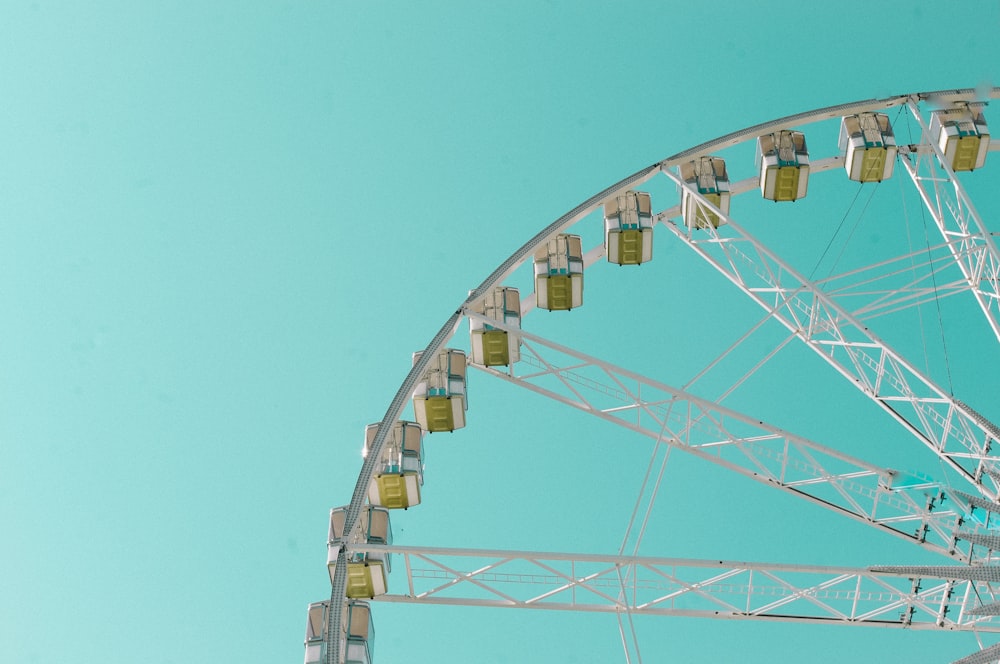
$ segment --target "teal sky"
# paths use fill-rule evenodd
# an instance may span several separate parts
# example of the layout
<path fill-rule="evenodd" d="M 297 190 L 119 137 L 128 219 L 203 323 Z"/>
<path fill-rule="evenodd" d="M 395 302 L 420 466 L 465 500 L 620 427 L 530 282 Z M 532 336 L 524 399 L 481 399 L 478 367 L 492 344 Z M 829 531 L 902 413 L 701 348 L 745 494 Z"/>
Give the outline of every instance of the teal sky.
<path fill-rule="evenodd" d="M 887 1 L 865 10 L 856 3 L 748 2 L 466 2 L 70 2 L 6 0 L 0 7 L 0 419 L 0 659 L 6 662 L 301 662 L 306 605 L 330 595 L 325 562 L 328 509 L 348 502 L 360 465 L 364 425 L 380 419 L 411 361 L 471 289 L 536 231 L 602 188 L 670 154 L 743 127 L 812 108 L 891 94 L 1000 83 L 1000 1 Z M 411 544 L 616 552 L 650 451 L 647 443 L 474 373 L 467 430 L 429 439 L 424 504 L 393 519 L 397 541 Z M 660 229 L 650 272 L 588 271 L 587 305 L 564 319 L 533 312 L 524 326 L 637 371 L 662 367 L 661 381 L 680 385 L 760 315 Z M 924 560 L 920 551 L 674 452 L 645 554 L 852 565 Z M 443 610 L 377 605 L 376 662 L 623 662 L 614 618 L 517 611 Z M 971 635 L 680 620 L 639 623 L 645 661 L 773 661 L 811 661 L 952 661 L 977 648 Z M 793 348 L 729 405 L 877 462 L 935 470 L 916 443 L 856 399 L 827 366 Z M 950 365 L 944 366 L 934 312 L 928 314 L 929 371 L 943 382 L 950 367 L 956 393 L 995 421 L 999 347 L 969 306 L 944 321 Z M 809 269 L 851 198 L 823 191 L 828 173 L 793 210 L 755 207 L 745 223 Z M 877 255 L 900 201 L 900 166 L 856 235 L 860 255 Z M 980 211 L 993 221 L 999 213 L 995 154 L 968 182 Z M 921 351 L 915 331 L 903 329 L 899 341 Z M 910 190 L 909 216 L 920 214 Z"/>

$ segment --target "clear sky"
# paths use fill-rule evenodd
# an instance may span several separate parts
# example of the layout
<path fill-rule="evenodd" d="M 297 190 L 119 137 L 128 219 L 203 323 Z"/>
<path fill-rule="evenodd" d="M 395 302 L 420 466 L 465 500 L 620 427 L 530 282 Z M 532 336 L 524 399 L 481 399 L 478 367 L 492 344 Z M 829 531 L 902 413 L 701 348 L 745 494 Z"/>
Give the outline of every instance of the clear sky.
<path fill-rule="evenodd" d="M 472 287 L 535 232 L 589 196 L 646 165 L 721 134 L 791 113 L 857 99 L 1000 82 L 1000 1 L 886 1 L 874 6 L 828 2 L 346 2 L 339 0 L 138 3 L 5 0 L 0 8 L 0 412 L 0 659 L 6 662 L 301 662 L 306 605 L 330 595 L 325 564 L 328 508 L 348 502 L 360 464 L 363 427 L 380 419 L 411 361 Z M 397 541 L 415 544 L 615 552 L 651 449 L 614 428 L 579 422 L 574 412 L 471 376 L 469 428 L 428 441 L 426 503 L 394 520 Z M 645 554 L 853 565 L 923 560 L 914 548 L 674 453 Z M 622 277 L 603 265 L 571 327 L 579 349 L 636 369 L 719 353 L 737 313 L 760 317 L 717 277 L 689 262 L 656 278 Z M 377 662 L 621 662 L 615 619 L 520 611 L 437 610 L 380 605 L 375 608 Z M 646 661 L 950 661 L 976 649 L 972 636 L 675 619 L 639 624 Z M 791 351 L 732 406 L 758 407 L 779 426 L 858 452 L 858 440 L 904 439 L 898 426 L 836 401 L 840 378 L 802 351 Z M 975 316 L 946 324 L 956 393 L 995 420 L 998 347 Z M 838 222 L 850 203 L 812 191 L 794 210 L 757 215 L 756 222 L 789 249 L 821 246 L 829 234 L 791 236 L 780 224 Z M 995 168 L 973 174 L 979 208 L 997 213 Z M 692 260 L 659 228 L 656 260 Z M 886 217 L 869 215 L 858 237 L 874 252 Z M 562 335 L 537 311 L 524 322 L 557 338 Z M 680 384 L 698 369 L 679 364 L 661 380 Z M 620 305 L 628 291 L 637 311 Z"/>

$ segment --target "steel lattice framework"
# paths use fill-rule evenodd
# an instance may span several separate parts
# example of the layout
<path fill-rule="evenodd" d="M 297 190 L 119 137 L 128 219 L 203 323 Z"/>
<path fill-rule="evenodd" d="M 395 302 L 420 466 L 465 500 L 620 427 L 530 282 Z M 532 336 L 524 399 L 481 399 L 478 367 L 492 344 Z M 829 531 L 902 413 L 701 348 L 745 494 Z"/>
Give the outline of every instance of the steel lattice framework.
<path fill-rule="evenodd" d="M 991 427 L 922 373 L 816 285 L 800 274 L 670 171 L 664 171 L 667 176 L 726 222 L 717 229 L 711 225 L 704 229 L 687 228 L 664 219 L 666 227 L 803 342 L 973 484 L 987 497 L 997 499 L 996 481 L 985 471 L 996 471 L 1000 459 L 989 452 L 996 436 Z"/>
<path fill-rule="evenodd" d="M 906 150 L 902 163 L 918 190 L 937 227 L 945 239 L 970 291 L 974 294 L 995 335 L 1000 339 L 1000 324 L 997 313 L 1000 308 L 1000 253 L 993 238 L 940 149 L 931 139 L 930 131 L 916 104 L 911 100 L 907 105 L 921 130 L 921 143 Z"/>
<path fill-rule="evenodd" d="M 341 664 L 344 655 L 338 635 L 346 589 L 348 556 L 361 552 L 390 552 L 404 560 L 407 593 L 380 596 L 380 601 L 608 612 L 623 615 L 683 615 L 731 619 L 777 620 L 985 632 L 1000 632 L 997 555 L 1000 537 L 991 527 L 1000 488 L 1000 457 L 994 450 L 1000 429 L 939 386 L 864 325 L 871 318 L 970 291 L 999 339 L 1000 255 L 992 236 L 939 149 L 920 113 L 920 104 L 968 104 L 978 100 L 975 90 L 955 90 L 868 100 L 808 112 L 757 125 L 692 148 L 639 171 L 594 196 L 544 228 L 495 269 L 442 326 L 398 388 L 372 440 L 345 516 L 344 537 L 330 542 L 333 564 L 327 631 L 327 664 Z M 758 564 L 626 556 L 604 556 L 356 544 L 361 514 L 382 448 L 433 356 L 449 342 L 464 319 L 477 319 L 476 305 L 527 261 L 539 245 L 585 218 L 610 199 L 661 174 L 724 223 L 695 230 L 678 221 L 680 206 L 665 208 L 655 219 L 766 311 L 764 319 L 777 321 L 904 427 L 974 487 L 972 496 L 940 483 L 879 467 L 542 337 L 490 320 L 489 325 L 520 336 L 523 346 L 521 362 L 503 370 L 478 366 L 481 371 L 803 499 L 969 566 L 855 568 Z M 803 276 L 672 172 L 679 164 L 780 129 L 850 114 L 908 107 L 922 129 L 918 143 L 899 147 L 900 159 L 944 238 L 940 245 L 816 281 Z M 961 663 L 996 661 L 998 648 L 991 645 Z M 815 160 L 813 173 L 842 167 L 843 157 Z M 755 189 L 757 177 L 732 184 L 733 195 Z M 603 246 L 587 253 L 587 266 L 601 258 Z M 531 310 L 534 297 L 525 297 L 523 312 Z M 992 88 L 987 96 L 1000 98 L 1000 88 Z M 957 264 L 962 278 L 949 276 Z"/>
<path fill-rule="evenodd" d="M 873 465 L 725 407 L 538 336 L 492 321 L 493 326 L 519 334 L 525 345 L 518 371 L 500 371 L 482 366 L 476 368 L 544 396 L 726 468 L 744 476 L 907 539 L 933 551 L 966 562 L 984 564 L 995 556 L 988 548 L 972 546 L 966 535 L 982 533 L 971 525 L 963 530 L 966 507 L 946 500 L 960 495 L 946 493 L 945 487 Z M 477 314 L 466 312 L 470 318 L 480 318 Z"/>
<path fill-rule="evenodd" d="M 1000 568 L 955 566 L 859 568 L 714 561 L 650 557 L 373 545 L 357 547 L 359 551 L 387 552 L 403 558 L 407 593 L 382 596 L 379 601 L 550 610 L 566 610 L 722 619 L 747 619 L 885 626 L 956 631 L 1000 632 L 1000 618 L 979 608 L 997 600 L 994 587 L 1000 578 Z"/>

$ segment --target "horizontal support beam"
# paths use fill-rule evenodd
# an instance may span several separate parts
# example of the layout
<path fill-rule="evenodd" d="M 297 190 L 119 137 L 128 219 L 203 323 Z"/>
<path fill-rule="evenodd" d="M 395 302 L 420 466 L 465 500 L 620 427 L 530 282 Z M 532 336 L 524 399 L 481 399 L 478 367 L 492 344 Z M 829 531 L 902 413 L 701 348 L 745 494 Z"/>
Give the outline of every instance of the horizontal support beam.
<path fill-rule="evenodd" d="M 376 597 L 376 601 L 548 610 L 622 613 L 646 615 L 820 623 L 951 631 L 1000 632 L 1000 617 L 982 614 L 974 609 L 998 600 L 990 583 L 964 577 L 1000 574 L 996 568 L 944 567 L 883 569 L 653 557 L 408 546 L 357 545 L 351 551 L 390 554 L 397 558 L 389 589 L 398 582 L 410 592 Z"/>

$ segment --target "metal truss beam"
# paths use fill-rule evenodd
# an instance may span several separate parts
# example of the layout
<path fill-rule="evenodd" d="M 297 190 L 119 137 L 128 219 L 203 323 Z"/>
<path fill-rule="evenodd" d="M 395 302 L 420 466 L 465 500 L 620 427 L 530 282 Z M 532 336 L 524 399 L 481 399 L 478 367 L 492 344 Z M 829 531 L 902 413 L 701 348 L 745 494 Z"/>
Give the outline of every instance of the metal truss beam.
<path fill-rule="evenodd" d="M 902 162 L 918 191 L 923 202 L 952 252 L 955 260 L 995 335 L 1000 338 L 1000 251 L 953 170 L 948 164 L 938 145 L 931 140 L 930 131 L 916 104 L 912 100 L 907 105 L 921 128 L 920 142 L 901 151 Z"/>
<path fill-rule="evenodd" d="M 1000 644 L 994 644 L 968 656 L 955 661 L 953 664 L 995 664 L 1000 658 Z"/>
<path fill-rule="evenodd" d="M 375 545 L 362 545 L 353 550 L 387 552 L 404 560 L 395 568 L 405 570 L 404 593 L 378 596 L 375 601 L 549 610 L 561 610 L 646 615 L 801 622 L 954 631 L 1000 632 L 1000 617 L 976 612 L 976 607 L 996 601 L 996 567 L 865 568 L 774 564 L 671 558 Z"/>
<path fill-rule="evenodd" d="M 518 335 L 522 342 L 521 362 L 502 371 L 473 364 L 476 369 L 733 471 L 741 475 L 908 540 L 934 552 L 965 562 L 983 563 L 992 559 L 992 550 L 984 544 L 973 545 L 965 533 L 981 535 L 989 532 L 969 517 L 964 505 L 955 501 L 956 494 L 944 484 L 879 467 L 631 371 L 495 320 L 489 320 L 489 325 Z M 464 312 L 471 318 L 488 320 L 472 312 Z"/>
<path fill-rule="evenodd" d="M 663 173 L 680 187 L 687 189 L 698 202 L 725 222 L 718 228 L 688 228 L 661 217 L 661 222 L 679 238 L 901 424 L 970 482 L 984 496 L 996 501 L 999 485 L 988 473 L 1000 469 L 1000 458 L 992 455 L 990 449 L 995 439 L 991 425 L 936 385 L 817 286 L 779 258 L 669 170 Z"/>

